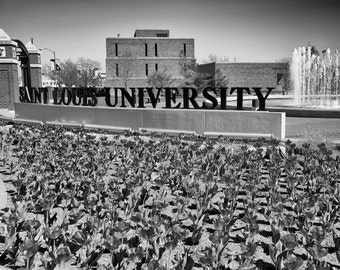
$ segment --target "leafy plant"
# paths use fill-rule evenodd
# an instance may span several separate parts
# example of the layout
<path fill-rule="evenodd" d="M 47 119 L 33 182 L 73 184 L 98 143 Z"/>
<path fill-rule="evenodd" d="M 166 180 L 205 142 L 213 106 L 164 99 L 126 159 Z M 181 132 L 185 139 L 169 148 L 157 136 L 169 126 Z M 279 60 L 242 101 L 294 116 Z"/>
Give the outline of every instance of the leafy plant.
<path fill-rule="evenodd" d="M 1 133 L 2 148 L 6 157 L 6 169 L 12 176 L 15 189 L 12 194 L 13 207 L 6 209 L 1 217 L 1 236 L 4 243 L 0 255 L 0 265 L 30 269 L 41 267 L 48 269 L 78 268 L 93 269 L 190 269 L 198 268 L 227 269 L 233 267 L 239 269 L 257 269 L 262 262 L 258 255 L 261 251 L 267 258 L 267 267 L 279 269 L 325 269 L 339 265 L 339 238 L 336 228 L 339 222 L 339 180 L 340 158 L 330 151 L 324 143 L 314 148 L 306 143 L 300 147 L 289 141 L 284 144 L 278 141 L 235 142 L 221 137 L 216 139 L 199 136 L 180 135 L 172 137 L 165 135 L 130 132 L 118 135 L 88 132 L 82 128 L 68 129 L 61 126 L 29 125 L 14 124 L 9 133 Z M 330 254 L 337 258 L 336 263 L 329 260 Z M 262 241 L 260 237 L 267 237 L 267 241 Z M 269 231 L 263 230 L 266 225 Z"/>

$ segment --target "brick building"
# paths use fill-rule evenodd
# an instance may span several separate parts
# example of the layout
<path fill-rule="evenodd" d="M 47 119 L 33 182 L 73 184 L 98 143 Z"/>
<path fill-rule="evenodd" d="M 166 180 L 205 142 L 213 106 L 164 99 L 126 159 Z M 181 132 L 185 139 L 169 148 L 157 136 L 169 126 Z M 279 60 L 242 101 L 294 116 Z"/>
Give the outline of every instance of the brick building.
<path fill-rule="evenodd" d="M 31 87 L 42 87 L 42 78 L 41 67 L 42 69 L 41 62 L 41 54 L 39 49 L 37 49 L 33 43 L 33 39 L 30 40 L 30 41 L 25 44 L 27 45 L 25 45 L 29 55 L 30 67 Z"/>
<path fill-rule="evenodd" d="M 287 65 L 283 63 L 214 63 L 203 64 L 198 66 L 198 71 L 205 73 L 210 73 L 213 77 L 218 69 L 225 75 L 228 82 L 228 87 L 260 87 L 264 88 L 269 87 L 274 87 L 277 91 L 281 92 L 284 86 L 284 82 L 285 76 L 287 69 Z"/>
<path fill-rule="evenodd" d="M 14 94 L 16 90 L 17 92 L 18 86 L 18 62 L 16 52 L 17 43 L 11 40 L 11 39 L 4 30 L 0 29 L 0 108 L 14 109 L 14 98 L 15 100 Z"/>
<path fill-rule="evenodd" d="M 21 41 L 16 39 L 12 40 L 4 30 L 0 28 L 0 108 L 14 109 L 14 103 L 19 101 L 19 76 L 22 82 L 22 86 L 25 86 L 29 88 L 33 87 L 37 88 L 42 86 L 41 75 L 40 52 L 33 44 L 33 40 L 29 41 L 25 46 Z"/>
<path fill-rule="evenodd" d="M 180 80 L 183 78 L 180 73 L 181 68 L 180 63 L 184 61 L 195 61 L 194 48 L 194 39 L 190 38 L 170 38 L 169 30 L 136 30 L 133 38 L 123 38 L 119 37 L 106 39 L 106 86 L 113 87 L 124 87 L 126 80 L 128 87 L 143 87 L 147 86 L 147 76 L 156 71 L 162 71 L 166 70 L 175 79 Z"/>

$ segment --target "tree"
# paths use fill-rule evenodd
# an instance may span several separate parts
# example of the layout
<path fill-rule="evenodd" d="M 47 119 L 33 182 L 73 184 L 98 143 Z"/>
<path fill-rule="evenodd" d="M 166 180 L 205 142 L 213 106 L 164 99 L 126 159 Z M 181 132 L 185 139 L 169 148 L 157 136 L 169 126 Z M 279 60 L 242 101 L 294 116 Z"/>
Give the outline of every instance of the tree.
<path fill-rule="evenodd" d="M 169 73 L 165 70 L 161 71 L 156 71 L 151 74 L 147 77 L 147 82 L 149 86 L 156 88 L 162 88 L 166 86 L 170 86 L 174 81 L 174 80 Z"/>
<path fill-rule="evenodd" d="M 182 72 L 184 79 L 181 86 L 184 87 L 190 87 L 197 88 L 198 92 L 201 93 L 203 89 L 211 85 L 212 78 L 211 74 L 206 73 L 198 72 L 196 66 L 192 66 L 186 70 Z"/>
<path fill-rule="evenodd" d="M 48 64 L 44 64 L 42 67 L 41 71 L 43 75 L 48 76 L 49 76 L 49 74 L 51 71 L 51 69 L 49 65 Z"/>
<path fill-rule="evenodd" d="M 194 83 L 194 87 L 196 87 L 199 93 L 202 93 L 203 89 L 211 85 L 212 78 L 211 74 L 208 73 L 204 73 L 196 71 L 194 78 L 193 85 Z"/>
<path fill-rule="evenodd" d="M 119 68 L 118 77 L 122 79 L 123 79 L 125 89 L 128 89 L 128 81 L 131 76 L 131 72 L 134 64 L 136 60 L 136 57 L 133 56 L 131 52 L 132 51 L 125 51 L 121 57 L 122 61 L 119 62 Z"/>
<path fill-rule="evenodd" d="M 212 84 L 211 83 L 212 78 L 211 74 L 199 72 L 197 70 L 197 66 L 195 61 L 190 59 L 185 58 L 187 57 L 182 57 L 179 63 L 180 65 L 180 73 L 184 78 L 181 83 L 182 88 L 183 87 L 190 87 L 197 88 L 197 89 L 199 93 L 205 88 Z"/>
<path fill-rule="evenodd" d="M 77 65 L 70 59 L 68 59 L 60 63 L 60 71 L 52 71 L 52 74 L 56 74 L 56 78 L 58 86 L 62 85 L 63 84 L 67 87 L 78 86 L 78 74 Z M 54 78 L 50 76 L 52 80 Z"/>
<path fill-rule="evenodd" d="M 58 71 L 52 70 L 51 71 L 51 66 L 48 64 L 44 64 L 42 67 L 42 71 L 41 69 L 42 75 L 44 75 L 50 78 L 50 79 L 55 81 L 58 82 Z"/>
<path fill-rule="evenodd" d="M 209 54 L 207 59 L 204 59 L 202 62 L 202 64 L 205 64 L 214 62 L 225 63 L 229 62 L 229 58 L 225 56 L 218 56 L 215 54 Z"/>
<path fill-rule="evenodd" d="M 100 63 L 97 61 L 92 60 L 88 58 L 82 58 L 82 57 L 77 60 L 76 64 L 78 72 L 78 82 L 77 86 L 84 87 L 94 87 L 98 86 L 100 81 L 98 76 L 96 75 L 95 71 L 99 69 L 100 69 Z"/>
<path fill-rule="evenodd" d="M 93 87 L 98 86 L 100 82 L 100 78 L 94 72 L 100 68 L 100 62 L 92 60 L 88 58 L 79 58 L 76 63 L 69 59 L 62 61 L 59 65 L 61 70 L 51 70 L 51 68 L 46 65 L 43 66 L 42 73 L 47 76 L 56 81 L 58 86 L 64 85 L 67 87 L 74 87 L 72 86 L 81 87 Z"/>
<path fill-rule="evenodd" d="M 311 55 L 319 56 L 320 55 L 318 50 L 315 45 L 311 45 L 311 44 L 310 40 L 308 43 L 308 47 L 312 48 L 311 49 Z"/>
<path fill-rule="evenodd" d="M 225 87 L 228 85 L 229 81 L 227 78 L 227 76 L 223 74 L 223 72 L 218 68 L 217 67 L 215 74 L 212 79 L 212 85 L 218 92 L 218 88 Z M 219 95 L 219 91 L 217 94 Z"/>
<path fill-rule="evenodd" d="M 281 63 L 283 63 L 285 68 L 285 73 L 283 75 L 283 80 L 284 84 L 283 87 L 287 90 L 292 88 L 292 83 L 291 68 L 291 63 L 292 59 L 289 57 L 285 57 L 280 60 L 276 62 Z"/>

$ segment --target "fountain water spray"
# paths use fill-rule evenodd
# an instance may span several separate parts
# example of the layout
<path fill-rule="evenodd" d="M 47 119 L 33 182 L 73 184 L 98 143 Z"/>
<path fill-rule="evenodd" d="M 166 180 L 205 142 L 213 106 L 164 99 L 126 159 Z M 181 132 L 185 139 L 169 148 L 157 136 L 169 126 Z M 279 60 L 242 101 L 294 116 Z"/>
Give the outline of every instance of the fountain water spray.
<path fill-rule="evenodd" d="M 299 47 L 298 49 L 294 49 L 292 57 L 291 70 L 294 91 L 295 105 L 300 106 L 336 107 L 340 105 L 340 97 L 339 54 L 338 50 L 332 53 L 330 49 L 324 50 L 321 56 L 316 55 L 311 53 L 311 48 Z"/>

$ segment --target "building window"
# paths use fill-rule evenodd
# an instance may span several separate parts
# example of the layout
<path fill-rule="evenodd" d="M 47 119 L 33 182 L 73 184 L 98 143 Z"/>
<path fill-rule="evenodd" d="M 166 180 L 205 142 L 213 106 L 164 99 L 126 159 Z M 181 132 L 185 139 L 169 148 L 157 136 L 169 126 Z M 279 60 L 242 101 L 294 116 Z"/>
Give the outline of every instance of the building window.
<path fill-rule="evenodd" d="M 145 67 L 145 73 L 147 77 L 148 75 L 148 64 L 146 64 Z"/>
<path fill-rule="evenodd" d="M 158 64 L 156 62 L 155 67 L 155 71 L 158 71 Z"/>
<path fill-rule="evenodd" d="M 118 78 L 119 74 L 119 67 L 117 63 L 116 65 L 116 75 Z"/>
<path fill-rule="evenodd" d="M 158 33 L 157 32 L 156 37 L 168 37 L 168 34 L 166 33 Z"/>
<path fill-rule="evenodd" d="M 147 58 L 148 54 L 148 44 L 145 44 L 145 55 Z"/>
<path fill-rule="evenodd" d="M 4 47 L 0 47 L 0 57 L 6 57 L 6 48 Z"/>
<path fill-rule="evenodd" d="M 283 77 L 283 74 L 279 74 L 281 73 L 277 74 L 277 85 L 280 85 L 281 81 Z"/>
<path fill-rule="evenodd" d="M 118 45 L 119 44 L 115 43 L 115 56 L 118 57 Z"/>
<path fill-rule="evenodd" d="M 157 58 L 158 54 L 158 47 L 156 43 L 155 45 L 155 55 Z"/>
<path fill-rule="evenodd" d="M 17 57 L 16 48 L 13 47 L 12 50 L 13 54 L 13 58 L 16 58 Z"/>
<path fill-rule="evenodd" d="M 186 44 L 182 44 L 184 45 L 183 48 L 183 52 L 185 58 L 187 54 L 186 45 Z"/>

